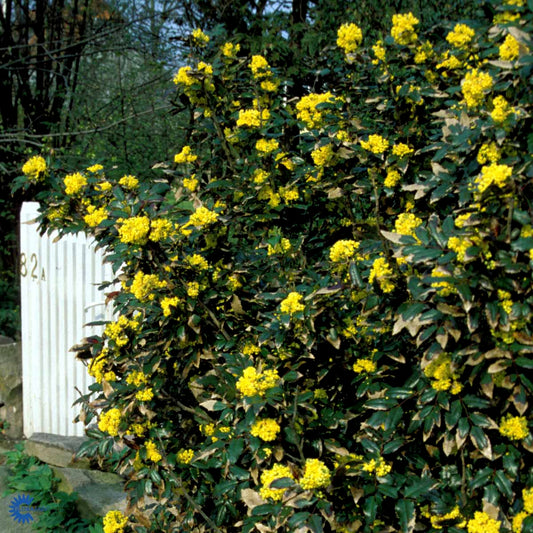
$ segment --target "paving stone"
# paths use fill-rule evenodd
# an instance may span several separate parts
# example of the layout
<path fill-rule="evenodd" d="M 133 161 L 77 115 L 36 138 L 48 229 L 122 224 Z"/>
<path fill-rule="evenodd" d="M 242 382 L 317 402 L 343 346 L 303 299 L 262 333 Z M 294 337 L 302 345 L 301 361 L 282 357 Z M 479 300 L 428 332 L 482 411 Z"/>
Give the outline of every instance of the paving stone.
<path fill-rule="evenodd" d="M 81 445 L 86 439 L 83 437 L 70 437 L 41 433 L 34 433 L 25 443 L 25 452 L 29 455 L 35 456 L 42 461 L 53 466 L 64 467 L 89 468 L 89 460 L 86 458 L 74 458 Z"/>

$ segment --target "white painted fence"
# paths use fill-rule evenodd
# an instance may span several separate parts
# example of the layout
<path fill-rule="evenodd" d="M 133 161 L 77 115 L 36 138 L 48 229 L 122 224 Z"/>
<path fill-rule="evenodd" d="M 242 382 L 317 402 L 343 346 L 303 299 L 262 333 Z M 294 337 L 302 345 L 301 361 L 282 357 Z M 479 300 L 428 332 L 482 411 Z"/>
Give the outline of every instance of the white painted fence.
<path fill-rule="evenodd" d="M 71 405 L 79 396 L 75 388 L 85 393 L 92 382 L 85 366 L 68 350 L 84 337 L 100 332 L 102 328 L 90 328 L 84 325 L 95 320 L 109 319 L 112 311 L 104 306 L 105 295 L 97 289 L 100 282 L 113 279 L 111 266 L 103 263 L 103 256 L 83 234 L 69 235 L 54 243 L 57 234 L 39 236 L 36 223 L 28 224 L 38 215 L 38 204 L 34 202 L 25 202 L 21 210 L 20 229 L 21 253 L 20 261 L 21 279 L 21 303 L 24 435 L 29 438 L 33 433 L 40 432 L 70 436 L 83 436 L 83 423 L 73 424 L 80 407 Z"/>

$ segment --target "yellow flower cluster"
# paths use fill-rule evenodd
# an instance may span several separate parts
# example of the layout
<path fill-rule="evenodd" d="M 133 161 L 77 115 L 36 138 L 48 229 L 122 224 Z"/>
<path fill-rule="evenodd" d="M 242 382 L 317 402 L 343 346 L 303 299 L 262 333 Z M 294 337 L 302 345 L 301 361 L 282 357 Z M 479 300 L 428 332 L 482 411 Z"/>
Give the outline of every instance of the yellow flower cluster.
<path fill-rule="evenodd" d="M 187 178 L 187 177 L 183 179 L 183 186 L 189 190 L 190 192 L 194 192 L 196 190 L 198 183 L 198 179 L 195 178 L 195 174 L 194 174 L 189 178 Z"/>
<path fill-rule="evenodd" d="M 474 237 L 470 238 L 466 237 L 460 237 L 454 236 L 449 238 L 447 244 L 449 248 L 457 254 L 457 260 L 460 262 L 464 262 L 466 259 L 466 253 L 468 249 L 478 244 L 479 244 L 478 239 Z"/>
<path fill-rule="evenodd" d="M 199 254 L 192 254 L 194 255 L 187 256 L 186 259 L 187 263 L 192 267 L 198 270 L 203 271 L 201 270 L 206 270 L 209 268 L 209 264 L 207 260 Z"/>
<path fill-rule="evenodd" d="M 116 221 L 121 224 L 121 225 L 118 231 L 120 241 L 127 244 L 136 244 L 141 245 L 146 244 L 148 238 L 148 234 L 150 230 L 150 219 L 146 216 L 135 216 L 127 219 L 120 218 Z"/>
<path fill-rule="evenodd" d="M 107 432 L 111 436 L 113 437 L 118 435 L 118 430 L 121 420 L 121 415 L 120 410 L 116 408 L 112 408 L 105 412 L 101 413 L 100 418 L 98 425 L 99 429 L 103 432 Z"/>
<path fill-rule="evenodd" d="M 286 489 L 283 488 L 279 489 L 270 488 L 270 484 L 277 479 L 288 478 L 295 480 L 290 468 L 281 464 L 275 463 L 272 468 L 263 472 L 260 479 L 263 486 L 260 489 L 260 496 L 264 499 L 270 498 L 275 501 L 279 501 L 281 500 Z"/>
<path fill-rule="evenodd" d="M 352 367 L 353 371 L 357 373 L 371 373 L 376 371 L 377 367 L 375 362 L 369 359 L 363 358 L 358 358 Z"/>
<path fill-rule="evenodd" d="M 101 192 L 104 193 L 112 189 L 112 184 L 107 181 L 102 181 L 102 182 L 95 184 L 95 189 L 97 192 Z"/>
<path fill-rule="evenodd" d="M 445 523 L 452 521 L 456 523 L 455 527 L 464 528 L 466 524 L 466 520 L 459 522 L 460 519 L 463 518 L 457 505 L 451 511 L 443 515 L 434 515 L 430 517 L 432 527 L 436 529 L 443 529 Z"/>
<path fill-rule="evenodd" d="M 383 45 L 383 41 L 379 40 L 376 44 L 372 46 L 372 48 L 375 58 L 372 62 L 374 64 L 378 64 L 380 60 L 381 61 L 385 62 L 386 56 L 386 50 L 384 46 Z"/>
<path fill-rule="evenodd" d="M 236 384 L 237 390 L 244 396 L 250 397 L 258 395 L 259 396 L 263 396 L 267 390 L 276 386 L 279 380 L 279 376 L 277 370 L 266 370 L 263 372 L 257 372 L 254 367 L 248 367 L 243 370 L 243 374 L 238 380 Z"/>
<path fill-rule="evenodd" d="M 331 162 L 334 152 L 332 143 L 325 145 L 316 149 L 312 151 L 311 156 L 315 165 L 319 167 L 323 167 L 328 166 Z"/>
<path fill-rule="evenodd" d="M 269 242 L 267 249 L 267 255 L 271 256 L 275 254 L 283 254 L 291 250 L 292 246 L 290 240 L 286 238 L 281 238 L 281 240 L 273 246 Z"/>
<path fill-rule="evenodd" d="M 431 283 L 431 287 L 437 289 L 439 295 L 443 296 L 447 296 L 458 291 L 456 289 L 449 281 L 436 281 Z M 436 267 L 431 271 L 431 276 L 436 278 L 445 277 L 452 277 L 449 273 L 440 269 L 440 267 Z"/>
<path fill-rule="evenodd" d="M 500 434 L 512 440 L 522 440 L 526 438 L 529 434 L 527 419 L 524 417 L 507 415 L 507 416 L 501 419 L 499 429 Z"/>
<path fill-rule="evenodd" d="M 243 127 L 258 128 L 262 126 L 270 117 L 270 113 L 268 109 L 261 110 L 256 108 L 250 109 L 243 109 L 239 110 L 239 115 L 236 124 L 239 127 Z"/>
<path fill-rule="evenodd" d="M 462 389 L 462 385 L 457 380 L 457 375 L 453 372 L 451 364 L 451 358 L 446 354 L 441 354 L 434 360 L 429 363 L 424 369 L 424 375 L 432 380 L 431 384 L 434 389 L 438 391 L 450 391 L 451 394 L 458 394 Z"/>
<path fill-rule="evenodd" d="M 490 90 L 493 85 L 493 80 L 489 73 L 480 72 L 478 69 L 471 69 L 466 74 L 461 84 L 463 95 L 466 103 L 469 108 L 477 108 L 483 101 L 485 96 L 485 92 Z"/>
<path fill-rule="evenodd" d="M 221 53 L 222 51 L 223 56 L 229 59 L 233 59 L 236 57 L 240 50 L 240 44 L 234 44 L 230 42 L 226 42 L 221 48 Z"/>
<path fill-rule="evenodd" d="M 257 420 L 252 426 L 250 431 L 251 435 L 258 437 L 262 440 L 267 442 L 275 440 L 281 428 L 275 420 L 270 418 L 265 419 Z"/>
<path fill-rule="evenodd" d="M 171 236 L 174 228 L 170 220 L 163 218 L 151 220 L 151 230 L 149 235 L 149 239 L 155 242 L 160 242 L 158 241 L 164 240 Z"/>
<path fill-rule="evenodd" d="M 194 456 L 194 451 L 191 449 L 181 449 L 176 453 L 176 458 L 179 463 L 185 464 L 189 464 L 192 460 Z"/>
<path fill-rule="evenodd" d="M 125 175 L 119 179 L 119 185 L 129 189 L 134 189 L 138 187 L 139 183 L 139 181 L 135 176 L 131 175 Z"/>
<path fill-rule="evenodd" d="M 174 156 L 174 162 L 180 164 L 187 163 L 191 163 L 197 160 L 198 156 L 193 153 L 190 146 L 184 146 L 180 152 Z"/>
<path fill-rule="evenodd" d="M 481 176 L 476 177 L 474 181 L 477 185 L 479 193 L 483 193 L 488 188 L 492 185 L 494 185 L 500 188 L 504 188 L 512 174 L 512 168 L 507 165 L 492 163 L 493 164 L 481 167 Z"/>
<path fill-rule="evenodd" d="M 25 163 L 22 168 L 22 172 L 26 175 L 29 181 L 36 182 L 43 180 L 47 169 L 46 160 L 41 156 L 33 156 L 27 161 Z"/>
<path fill-rule="evenodd" d="M 374 261 L 370 271 L 369 279 L 369 283 L 378 282 L 383 292 L 386 293 L 392 292 L 394 289 L 394 285 L 389 278 L 393 273 L 392 269 L 387 261 L 385 257 L 377 257 Z"/>
<path fill-rule="evenodd" d="M 251 70 L 254 78 L 259 79 L 270 76 L 271 74 L 270 67 L 265 57 L 261 55 L 253 55 L 250 64 L 249 62 L 249 67 Z"/>
<path fill-rule="evenodd" d="M 93 205 L 87 205 L 87 214 L 83 218 L 86 224 L 90 227 L 95 227 L 99 225 L 103 221 L 107 219 L 108 215 L 106 208 L 104 207 L 97 208 Z"/>
<path fill-rule="evenodd" d="M 392 154 L 398 157 L 401 158 L 412 155 L 414 153 L 414 149 L 413 149 L 406 144 L 404 143 L 397 143 L 399 144 L 395 144 L 392 148 Z"/>
<path fill-rule="evenodd" d="M 167 282 L 163 280 L 160 280 L 159 276 L 155 274 L 145 274 L 141 271 L 138 271 L 135 275 L 130 287 L 127 290 L 132 294 L 141 302 L 152 301 L 155 297 L 154 291 L 167 287 Z"/>
<path fill-rule="evenodd" d="M 296 105 L 298 119 L 306 124 L 307 128 L 311 129 L 318 128 L 321 126 L 325 116 L 329 112 L 325 109 L 317 109 L 317 105 L 328 103 L 334 103 L 336 99 L 330 91 L 322 94 L 316 93 L 312 93 L 301 98 Z"/>
<path fill-rule="evenodd" d="M 152 441 L 150 440 L 145 443 L 147 459 L 155 463 L 159 462 L 162 458 L 162 456 L 157 449 L 156 444 Z"/>
<path fill-rule="evenodd" d="M 188 282 L 186 288 L 188 297 L 194 298 L 198 297 L 200 289 L 200 286 L 198 282 L 194 281 L 190 282 Z"/>
<path fill-rule="evenodd" d="M 86 168 L 86 170 L 92 173 L 96 173 L 103 169 L 104 167 L 100 164 L 96 164 Z"/>
<path fill-rule="evenodd" d="M 518 58 L 520 51 L 520 44 L 512 35 L 508 34 L 505 39 L 503 43 L 499 46 L 499 56 L 501 60 L 508 61 L 512 61 Z"/>
<path fill-rule="evenodd" d="M 107 512 L 103 519 L 103 529 L 104 533 L 123 533 L 123 528 L 127 525 L 128 519 L 123 515 L 121 511 L 116 510 L 112 510 Z"/>
<path fill-rule="evenodd" d="M 303 476 L 298 481 L 299 485 L 305 490 L 309 490 L 317 488 L 326 487 L 330 484 L 331 478 L 331 473 L 328 467 L 320 459 L 307 459 L 304 466 Z"/>
<path fill-rule="evenodd" d="M 68 175 L 64 178 L 65 192 L 68 195 L 74 195 L 79 193 L 87 184 L 87 178 L 80 173 L 76 172 Z"/>
<path fill-rule="evenodd" d="M 88 374 L 94 377 L 97 383 L 101 383 L 104 378 L 104 368 L 107 363 L 106 358 L 108 351 L 105 347 L 100 354 L 92 360 L 88 368 Z"/>
<path fill-rule="evenodd" d="M 289 204 L 291 201 L 295 201 L 299 199 L 299 193 L 297 188 L 296 187 L 292 187 L 286 186 L 288 187 L 281 187 L 278 189 L 278 193 L 285 203 L 285 204 Z"/>
<path fill-rule="evenodd" d="M 389 145 L 389 141 L 380 135 L 376 134 L 369 135 L 368 141 L 360 141 L 362 148 L 375 154 L 382 154 L 388 149 Z"/>
<path fill-rule="evenodd" d="M 500 301 L 500 303 L 502 307 L 507 314 L 511 314 L 512 309 L 513 305 L 513 302 L 511 298 L 511 294 L 507 291 L 503 290 L 498 290 L 498 297 Z"/>
<path fill-rule="evenodd" d="M 193 40 L 196 45 L 202 47 L 206 46 L 210 39 L 209 36 L 204 33 L 200 28 L 196 28 L 192 33 Z"/>
<path fill-rule="evenodd" d="M 256 142 L 255 147 L 258 152 L 260 152 L 260 155 L 265 155 L 271 153 L 279 148 L 279 143 L 276 139 L 272 139 L 268 140 L 263 137 Z"/>
<path fill-rule="evenodd" d="M 377 477 L 383 477 L 387 475 L 392 469 L 392 465 L 386 463 L 386 462 L 381 456 L 377 459 L 372 459 L 368 462 L 363 463 L 362 470 L 370 473 L 374 472 Z"/>
<path fill-rule="evenodd" d="M 497 520 L 490 518 L 488 514 L 484 512 L 476 511 L 474 515 L 474 518 L 469 520 L 467 524 L 467 529 L 468 533 L 499 533 L 500 531 L 501 522 Z"/>
<path fill-rule="evenodd" d="M 267 180 L 270 175 L 268 172 L 262 169 L 256 169 L 253 174 L 252 176 L 254 183 L 258 184 L 258 185 L 262 184 Z"/>
<path fill-rule="evenodd" d="M 179 69 L 178 72 L 173 79 L 173 82 L 177 85 L 182 85 L 188 87 L 192 85 L 196 82 L 195 78 L 188 74 L 192 72 L 192 68 L 189 66 L 184 66 Z"/>
<path fill-rule="evenodd" d="M 130 372 L 126 378 L 126 382 L 129 384 L 132 384 L 138 387 L 147 383 L 148 379 L 148 377 L 145 373 L 141 371 L 134 370 Z"/>
<path fill-rule="evenodd" d="M 292 292 L 280 303 L 280 309 L 282 313 L 291 315 L 302 311 L 305 309 L 305 305 L 302 302 L 303 296 L 297 292 Z"/>
<path fill-rule="evenodd" d="M 452 55 L 449 51 L 446 51 L 441 58 L 441 62 L 436 65 L 436 69 L 441 69 L 452 70 L 460 68 L 462 64 L 460 60 L 456 56 Z"/>
<path fill-rule="evenodd" d="M 191 225 L 200 227 L 208 225 L 215 223 L 218 219 L 219 215 L 215 212 L 211 211 L 203 206 L 199 206 L 195 211 L 190 217 L 188 225 Z"/>
<path fill-rule="evenodd" d="M 359 247 L 359 243 L 353 240 L 339 240 L 332 246 L 330 250 L 329 257 L 331 261 L 336 262 L 347 261 L 354 257 L 356 251 Z"/>
<path fill-rule="evenodd" d="M 178 304 L 180 300 L 179 298 L 175 296 L 176 297 L 164 297 L 160 302 L 161 307 L 163 311 L 163 315 L 167 317 L 171 315 L 171 307 L 177 307 Z"/>
<path fill-rule="evenodd" d="M 491 113 L 491 117 L 496 124 L 501 124 L 505 122 L 510 115 L 516 113 L 516 109 L 514 107 L 510 106 L 508 101 L 501 95 L 494 98 L 492 102 L 493 106 L 493 109 Z"/>
<path fill-rule="evenodd" d="M 522 494 L 523 499 L 524 509 L 528 514 L 533 514 L 533 487 L 527 489 L 523 489 Z"/>
<path fill-rule="evenodd" d="M 392 37 L 398 44 L 407 45 L 414 43 L 417 39 L 417 35 L 413 27 L 418 24 L 419 20 L 410 12 L 405 14 L 395 14 L 392 19 L 393 25 L 391 32 Z"/>
<path fill-rule="evenodd" d="M 415 64 L 420 64 L 424 63 L 434 55 L 433 46 L 429 41 L 424 42 L 424 43 L 417 47 L 414 59 Z"/>
<path fill-rule="evenodd" d="M 501 158 L 501 154 L 496 142 L 492 142 L 487 144 L 483 144 L 479 150 L 477 157 L 477 162 L 482 165 L 483 165 L 489 162 L 493 163 L 497 163 Z"/>
<path fill-rule="evenodd" d="M 136 399 L 143 402 L 146 401 L 150 401 L 153 397 L 154 396 L 153 389 L 151 387 L 143 389 L 137 392 L 135 396 Z"/>
<path fill-rule="evenodd" d="M 395 232 L 402 235 L 411 236 L 418 240 L 415 233 L 415 229 L 422 224 L 422 220 L 418 217 L 412 213 L 401 213 L 397 218 L 395 222 Z"/>
<path fill-rule="evenodd" d="M 401 179 L 401 176 L 398 170 L 390 168 L 388 169 L 387 170 L 387 174 L 384 181 L 384 186 L 391 188 L 395 187 Z"/>
<path fill-rule="evenodd" d="M 119 347 L 126 345 L 129 340 L 125 330 L 128 329 L 132 331 L 136 331 L 139 329 L 140 325 L 138 321 L 134 319 L 130 320 L 126 316 L 122 315 L 116 321 L 108 323 L 105 328 L 104 335 L 115 342 L 116 346 Z"/>
<path fill-rule="evenodd" d="M 456 24 L 453 31 L 449 32 L 446 38 L 449 43 L 457 48 L 465 48 L 471 42 L 475 35 L 475 30 L 471 28 L 465 24 Z"/>
<path fill-rule="evenodd" d="M 353 23 L 346 23 L 342 24 L 337 33 L 337 46 L 343 49 L 346 55 L 354 53 L 357 49 L 361 43 L 363 37 L 361 29 L 357 25 Z"/>

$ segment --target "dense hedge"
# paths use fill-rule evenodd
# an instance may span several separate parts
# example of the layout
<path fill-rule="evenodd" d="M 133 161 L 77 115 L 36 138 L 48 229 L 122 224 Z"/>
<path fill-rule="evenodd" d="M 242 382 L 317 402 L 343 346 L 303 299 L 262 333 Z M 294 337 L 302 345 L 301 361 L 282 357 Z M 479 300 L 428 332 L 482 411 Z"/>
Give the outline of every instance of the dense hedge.
<path fill-rule="evenodd" d="M 303 87 L 306 96 L 293 98 L 281 65 L 269 64 L 269 49 L 244 58 L 237 43 L 220 43 L 198 30 L 192 35 L 190 63 L 175 75 L 176 88 L 190 104 L 191 131 L 187 146 L 177 147 L 174 165 L 167 165 L 156 184 L 97 165 L 66 176 L 39 156 L 26 163 L 19 185 L 45 180 L 41 222 L 45 229 L 93 233 L 117 271 L 117 284 L 104 289 L 118 316 L 100 337 L 91 338 L 89 371 L 97 380 L 80 403 L 91 441 L 85 453 L 108 458 L 128 480 L 132 516 L 107 515 L 104 530 L 167 531 L 376 531 L 525 532 L 533 529 L 533 490 L 531 416 L 533 326 L 531 318 L 533 241 L 532 204 L 532 2 L 510 0 L 484 4 L 485 18 L 433 27 L 429 39 L 417 34 L 418 19 L 406 13 L 393 16 L 390 34 L 379 42 L 366 42 L 359 28 L 348 21 L 339 28 L 338 40 L 324 51 L 329 69 L 316 73 L 316 85 Z"/>

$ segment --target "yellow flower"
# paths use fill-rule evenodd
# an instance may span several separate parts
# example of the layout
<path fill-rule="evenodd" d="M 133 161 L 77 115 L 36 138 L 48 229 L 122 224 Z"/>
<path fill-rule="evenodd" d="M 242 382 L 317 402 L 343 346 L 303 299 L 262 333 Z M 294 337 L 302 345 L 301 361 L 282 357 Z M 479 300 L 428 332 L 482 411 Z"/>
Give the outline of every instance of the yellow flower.
<path fill-rule="evenodd" d="M 244 127 L 257 128 L 262 126 L 270 117 L 270 113 L 268 109 L 261 110 L 254 108 L 250 109 L 243 109 L 239 110 L 239 115 L 236 124 L 239 127 L 246 126 Z"/>
<path fill-rule="evenodd" d="M 465 24 L 456 24 L 453 31 L 449 32 L 446 39 L 449 43 L 458 48 L 464 48 L 471 42 L 475 35 L 475 31 L 471 28 Z"/>
<path fill-rule="evenodd" d="M 499 48 L 499 55 L 501 60 L 508 61 L 512 61 L 518 58 L 520 50 L 520 44 L 512 35 L 508 34 L 502 44 Z"/>
<path fill-rule="evenodd" d="M 458 291 L 455 288 L 450 282 L 446 281 L 437 281 L 431 283 L 431 287 L 437 289 L 439 295 L 443 296 L 447 296 Z M 445 271 L 440 269 L 440 267 L 436 267 L 431 271 L 431 276 L 436 278 L 443 277 L 452 277 L 449 273 Z"/>
<path fill-rule="evenodd" d="M 455 56 L 451 55 L 449 51 L 446 51 L 441 58 L 441 62 L 436 65 L 436 69 L 441 69 L 454 70 L 460 68 L 462 64 L 460 60 Z"/>
<path fill-rule="evenodd" d="M 326 487 L 330 484 L 331 478 L 331 473 L 327 466 L 323 462 L 318 459 L 308 459 L 305 461 L 303 476 L 297 481 L 304 490 L 308 490 L 322 487 Z"/>
<path fill-rule="evenodd" d="M 256 79 L 272 76 L 271 75 L 270 67 L 267 61 L 263 56 L 259 55 L 253 55 L 249 67 L 251 69 L 253 77 Z"/>
<path fill-rule="evenodd" d="M 46 160 L 41 156 L 33 156 L 27 161 L 25 163 L 22 168 L 22 172 L 26 175 L 29 181 L 36 182 L 43 180 L 47 169 Z"/>
<path fill-rule="evenodd" d="M 174 158 L 174 162 L 179 164 L 186 163 L 191 163 L 197 160 L 197 155 L 193 154 L 190 146 L 184 146 L 180 152 L 180 153 L 176 154 Z"/>
<path fill-rule="evenodd" d="M 501 154 L 499 149 L 495 142 L 490 143 L 482 145 L 478 153 L 477 158 L 478 163 L 482 165 L 488 162 L 497 163 L 501 158 Z"/>
<path fill-rule="evenodd" d="M 65 189 L 65 193 L 68 195 L 74 195 L 80 192 L 82 188 L 87 185 L 87 178 L 78 172 L 71 174 L 67 175 L 64 179 Z"/>
<path fill-rule="evenodd" d="M 272 468 L 263 472 L 260 479 L 263 486 L 260 489 L 260 494 L 263 499 L 269 498 L 275 501 L 279 501 L 281 500 L 286 489 L 283 488 L 279 489 L 270 488 L 271 483 L 277 479 L 286 478 L 294 479 L 291 469 L 278 463 L 275 463 Z"/>
<path fill-rule="evenodd" d="M 210 210 L 203 206 L 197 208 L 195 212 L 191 215 L 189 221 L 189 225 L 197 226 L 201 227 L 215 223 L 218 219 L 218 214 Z"/>
<path fill-rule="evenodd" d="M 523 417 L 507 415 L 506 417 L 502 418 L 500 423 L 499 430 L 500 434 L 512 440 L 522 440 L 526 438 L 529 434 L 527 419 Z"/>
<path fill-rule="evenodd" d="M 328 166 L 331 162 L 334 154 L 333 149 L 333 144 L 327 144 L 312 151 L 311 156 L 316 166 L 323 167 Z"/>
<path fill-rule="evenodd" d="M 406 14 L 395 14 L 392 19 L 393 25 L 391 32 L 392 37 L 398 44 L 405 45 L 411 44 L 417 39 L 417 35 L 413 27 L 418 24 L 419 20 L 410 12 Z"/>
<path fill-rule="evenodd" d="M 362 470 L 370 473 L 374 472 L 377 477 L 383 477 L 391 471 L 392 467 L 391 465 L 386 463 L 382 457 L 379 457 L 378 460 L 372 459 L 368 462 L 363 463 Z"/>
<path fill-rule="evenodd" d="M 151 230 L 149 235 L 149 239 L 156 242 L 166 239 L 172 234 L 173 229 L 173 225 L 168 219 L 164 218 L 160 218 L 151 221 L 150 226 L 151 226 Z"/>
<path fill-rule="evenodd" d="M 396 186 L 401 179 L 401 176 L 398 170 L 389 168 L 388 170 L 387 168 L 387 175 L 384 181 L 384 185 L 387 187 L 392 188 Z"/>
<path fill-rule="evenodd" d="M 378 257 L 373 263 L 370 273 L 369 278 L 369 283 L 378 282 L 382 291 L 386 293 L 392 292 L 395 286 L 389 278 L 393 273 L 392 269 L 387 261 L 384 257 Z"/>
<path fill-rule="evenodd" d="M 194 40 L 195 45 L 202 47 L 206 46 L 210 39 L 201 29 L 197 28 L 192 32 L 193 41 Z"/>
<path fill-rule="evenodd" d="M 200 286 L 198 282 L 194 281 L 192 282 L 188 282 L 187 285 L 187 292 L 188 296 L 192 298 L 196 298 L 199 294 Z"/>
<path fill-rule="evenodd" d="M 401 158 L 411 155 L 414 153 L 414 149 L 410 148 L 407 144 L 403 143 L 397 143 L 399 144 L 395 144 L 392 148 L 392 153 L 398 157 Z"/>
<path fill-rule="evenodd" d="M 106 220 L 108 215 L 107 211 L 105 207 L 97 208 L 90 204 L 87 208 L 87 214 L 83 217 L 86 224 L 90 227 L 95 227 L 99 225 L 102 221 Z"/>
<path fill-rule="evenodd" d="M 478 69 L 471 69 L 466 74 L 461 84 L 464 97 L 466 103 L 469 108 L 477 108 L 483 101 L 485 96 L 485 92 L 490 90 L 493 85 L 493 80 L 490 74 L 478 71 Z"/>
<path fill-rule="evenodd" d="M 155 444 L 154 442 L 150 440 L 145 443 L 147 458 L 151 461 L 155 463 L 159 462 L 162 458 L 162 455 L 159 453 Z"/>
<path fill-rule="evenodd" d="M 121 420 L 121 415 L 120 410 L 116 408 L 112 408 L 105 412 L 101 413 L 100 418 L 98 425 L 99 429 L 103 432 L 107 432 L 111 436 L 118 436 L 118 430 Z"/>
<path fill-rule="evenodd" d="M 291 315 L 302 311 L 305 309 L 305 305 L 302 302 L 303 296 L 297 292 L 292 292 L 280 303 L 280 309 L 282 313 Z"/>
<path fill-rule="evenodd" d="M 357 25 L 353 23 L 345 23 L 340 26 L 337 33 L 337 45 L 344 50 L 345 54 L 350 54 L 356 51 L 361 43 L 363 38 L 361 29 Z"/>
<path fill-rule="evenodd" d="M 177 85 L 184 85 L 186 88 L 196 83 L 196 79 L 188 74 L 192 72 L 192 68 L 189 66 L 185 66 L 180 68 L 178 72 L 173 79 L 173 82 Z"/>
<path fill-rule="evenodd" d="M 164 297 L 160 302 L 161 307 L 163 311 L 163 315 L 167 317 L 171 315 L 171 307 L 177 307 L 177 306 L 179 302 L 180 301 L 178 297 Z"/>
<path fill-rule="evenodd" d="M 199 254 L 194 254 L 186 257 L 186 260 L 189 265 L 194 268 L 201 271 L 203 270 L 207 270 L 209 268 L 209 264 L 207 260 Z"/>
<path fill-rule="evenodd" d="M 96 164 L 86 168 L 86 170 L 92 173 L 96 173 L 103 169 L 104 167 L 100 164 Z"/>
<path fill-rule="evenodd" d="M 491 165 L 482 167 L 481 172 L 481 176 L 476 177 L 474 181 L 477 186 L 479 193 L 483 193 L 488 188 L 492 185 L 494 185 L 500 188 L 504 188 L 512 174 L 512 168 L 507 165 L 492 163 Z"/>
<path fill-rule="evenodd" d="M 328 110 L 324 109 L 317 109 L 318 104 L 333 103 L 337 100 L 330 91 L 322 94 L 312 93 L 306 96 L 302 97 L 296 105 L 297 113 L 297 117 L 300 121 L 304 122 L 309 129 L 316 128 L 321 126 L 326 114 L 328 114 Z"/>
<path fill-rule="evenodd" d="M 279 148 L 279 142 L 275 139 L 271 139 L 269 140 L 262 138 L 256 142 L 255 147 L 258 152 L 260 152 L 260 155 L 265 155 L 271 153 Z"/>
<path fill-rule="evenodd" d="M 154 291 L 167 287 L 167 282 L 159 279 L 158 274 L 145 274 L 141 271 L 138 271 L 135 275 L 130 287 L 127 290 L 132 294 L 141 302 L 152 301 L 155 297 Z"/>
<path fill-rule="evenodd" d="M 195 174 L 194 174 L 189 178 L 184 178 L 183 181 L 183 186 L 189 190 L 189 191 L 193 192 L 196 190 L 198 183 L 198 179 L 195 178 Z"/>
<path fill-rule="evenodd" d="M 465 519 L 461 522 L 457 523 L 459 519 L 463 518 L 461 514 L 458 506 L 457 506 L 449 512 L 443 515 L 436 515 L 430 517 L 432 527 L 436 529 L 442 529 L 447 526 L 442 524 L 452 520 L 456 522 L 456 527 L 464 528 L 466 524 Z"/>
<path fill-rule="evenodd" d="M 135 396 L 137 400 L 142 401 L 149 401 L 153 398 L 154 394 L 153 395 L 153 390 L 151 387 L 138 391 Z"/>
<path fill-rule="evenodd" d="M 375 58 L 377 58 L 372 61 L 373 64 L 378 64 L 380 60 L 381 61 L 385 62 L 386 54 L 386 50 L 383 45 L 383 41 L 379 40 L 376 44 L 372 46 L 372 48 Z"/>
<path fill-rule="evenodd" d="M 254 436 L 258 437 L 262 440 L 267 442 L 275 440 L 281 428 L 277 422 L 273 419 L 268 418 L 264 419 L 258 420 L 252 425 L 250 433 Z"/>
<path fill-rule="evenodd" d="M 369 359 L 358 358 L 352 367 L 353 371 L 357 373 L 361 373 L 365 372 L 368 373 L 375 372 L 377 366 L 375 362 Z"/>
<path fill-rule="evenodd" d="M 119 184 L 126 188 L 131 189 L 138 187 L 139 182 L 137 178 L 135 176 L 131 175 L 126 175 L 122 177 L 121 177 L 119 181 Z"/>
<path fill-rule="evenodd" d="M 103 529 L 104 533 L 123 533 L 123 529 L 127 524 L 128 518 L 123 515 L 121 511 L 116 510 L 112 510 L 107 512 L 103 519 Z"/>
<path fill-rule="evenodd" d="M 244 396 L 250 397 L 258 395 L 263 397 L 267 390 L 275 386 L 279 380 L 279 376 L 277 370 L 266 370 L 263 372 L 257 372 L 255 368 L 252 366 L 244 369 L 241 377 L 237 380 L 236 387 L 239 392 Z"/>
<path fill-rule="evenodd" d="M 125 220 L 121 218 L 117 220 L 121 225 L 118 231 L 120 241 L 127 244 L 146 244 L 150 227 L 150 221 L 148 217 L 144 216 L 135 216 Z"/>
<path fill-rule="evenodd" d="M 468 533 L 499 533 L 500 531 L 501 522 L 489 517 L 488 513 L 476 511 L 474 515 L 474 518 L 469 520 L 467 524 L 467 529 Z"/>
<path fill-rule="evenodd" d="M 401 213 L 397 218 L 395 222 L 395 232 L 404 235 L 411 236 L 418 240 L 414 230 L 422 224 L 422 220 L 416 216 L 412 213 Z"/>
<path fill-rule="evenodd" d="M 504 123 L 509 116 L 516 112 L 515 108 L 509 105 L 508 101 L 501 95 L 494 98 L 492 102 L 493 104 L 493 110 L 491 113 L 491 117 L 495 123 L 499 124 Z"/>
<path fill-rule="evenodd" d="M 363 149 L 370 151 L 375 154 L 382 154 L 387 150 L 389 145 L 389 141 L 380 135 L 374 134 L 369 136 L 368 141 L 359 141 Z"/>
<path fill-rule="evenodd" d="M 530 514 L 525 511 L 521 511 L 521 512 L 514 516 L 512 522 L 512 532 L 515 533 L 522 533 L 522 526 L 524 519 Z"/>
<path fill-rule="evenodd" d="M 351 240 L 339 240 L 331 247 L 329 255 L 330 260 L 334 262 L 341 262 L 347 261 L 354 257 L 356 251 L 359 247 L 359 243 L 355 241 Z"/>
<path fill-rule="evenodd" d="M 177 461 L 183 464 L 189 464 L 192 460 L 194 456 L 194 451 L 191 449 L 181 449 L 177 452 L 176 457 Z"/>
<path fill-rule="evenodd" d="M 259 185 L 263 183 L 267 180 L 270 175 L 271 174 L 262 169 L 256 169 L 253 174 L 252 176 L 254 183 L 258 184 Z"/>
<path fill-rule="evenodd" d="M 221 48 L 222 55 L 226 57 L 226 58 L 233 59 L 235 58 L 240 50 L 240 44 L 234 44 L 230 42 L 226 42 Z"/>

